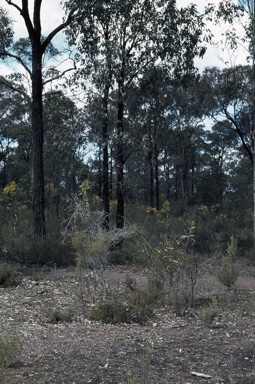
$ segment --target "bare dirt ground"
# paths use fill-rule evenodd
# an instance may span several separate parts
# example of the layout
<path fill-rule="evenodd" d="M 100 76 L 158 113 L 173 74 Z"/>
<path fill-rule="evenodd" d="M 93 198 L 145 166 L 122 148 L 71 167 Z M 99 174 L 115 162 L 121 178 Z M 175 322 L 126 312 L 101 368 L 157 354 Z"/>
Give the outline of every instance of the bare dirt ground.
<path fill-rule="evenodd" d="M 84 293 L 80 288 L 79 278 L 73 270 L 41 270 L 17 269 L 19 276 L 19 285 L 13 289 L 0 288 L 0 317 L 1 335 L 17 334 L 22 341 L 21 349 L 11 365 L 0 373 L 0 383 L 7 384 L 136 384 L 158 384 L 162 383 L 179 384 L 211 383 L 216 384 L 255 384 L 255 268 L 243 266 L 235 290 L 227 291 L 212 274 L 202 271 L 196 288 L 195 306 L 182 317 L 177 317 L 168 305 L 158 309 L 154 320 L 145 325 L 130 324 L 114 325 L 87 320 L 88 307 Z M 146 283 L 149 271 L 125 266 L 107 268 L 106 278 L 113 291 L 117 292 L 123 289 L 127 274 L 141 284 Z M 73 311 L 72 322 L 64 322 L 48 323 L 42 313 L 42 308 L 46 308 L 50 303 L 59 308 Z M 206 324 L 205 318 L 212 296 L 217 297 L 217 315 L 211 324 Z"/>

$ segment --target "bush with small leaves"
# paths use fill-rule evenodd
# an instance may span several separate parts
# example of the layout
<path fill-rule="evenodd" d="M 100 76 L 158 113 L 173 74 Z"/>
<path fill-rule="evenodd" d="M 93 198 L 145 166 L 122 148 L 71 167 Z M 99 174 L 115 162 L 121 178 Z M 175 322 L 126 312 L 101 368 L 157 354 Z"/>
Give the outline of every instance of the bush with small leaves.
<path fill-rule="evenodd" d="M 40 311 L 41 315 L 45 318 L 47 322 L 51 323 L 64 322 L 71 322 L 73 318 L 74 314 L 74 313 L 73 309 L 69 308 L 65 310 L 61 309 L 55 307 L 53 303 L 46 303 L 41 307 Z"/>
<path fill-rule="evenodd" d="M 96 306 L 92 307 L 89 317 L 90 320 L 99 321 L 106 323 L 114 324 L 123 323 L 129 323 L 130 321 L 128 314 L 128 310 L 126 305 L 118 301 L 113 301 L 111 302 L 102 302 L 97 304 Z"/>
<path fill-rule="evenodd" d="M 100 303 L 93 307 L 90 313 L 89 318 L 90 320 L 99 321 L 112 324 L 127 323 L 127 324 L 132 323 L 144 324 L 155 317 L 154 310 L 150 307 L 140 307 L 133 305 L 129 305 L 121 302 L 117 300 L 110 302 L 104 302 Z"/>
<path fill-rule="evenodd" d="M 10 366 L 15 363 L 19 360 L 19 355 L 21 347 L 21 341 L 18 336 L 14 335 L 9 335 L 11 336 L 0 336 L 0 369 L 8 368 Z"/>
<path fill-rule="evenodd" d="M 217 308 L 213 305 L 210 306 L 206 308 L 202 309 L 201 315 L 201 319 L 206 327 L 210 327 L 215 319 L 219 314 L 219 312 Z"/>
<path fill-rule="evenodd" d="M 127 293 L 125 302 L 120 302 L 119 300 L 115 300 L 106 302 L 102 302 L 93 307 L 92 308 L 89 318 L 92 320 L 115 324 L 120 323 L 133 323 L 143 324 L 155 318 L 155 310 L 156 306 L 162 303 L 162 286 L 156 281 L 151 279 L 145 287 L 133 289 Z"/>
<path fill-rule="evenodd" d="M 149 279 L 149 280 L 146 286 L 139 288 L 134 289 L 130 292 L 127 294 L 127 298 L 126 298 L 128 305 L 138 307 L 154 307 L 159 304 L 162 303 L 163 297 L 163 285 L 161 285 L 160 281 L 155 279 Z"/>
<path fill-rule="evenodd" d="M 236 239 L 232 236 L 228 245 L 226 253 L 223 257 L 222 260 L 221 266 L 218 272 L 218 278 L 221 283 L 229 289 L 233 288 L 239 275 L 235 261 L 237 253 L 237 243 Z"/>

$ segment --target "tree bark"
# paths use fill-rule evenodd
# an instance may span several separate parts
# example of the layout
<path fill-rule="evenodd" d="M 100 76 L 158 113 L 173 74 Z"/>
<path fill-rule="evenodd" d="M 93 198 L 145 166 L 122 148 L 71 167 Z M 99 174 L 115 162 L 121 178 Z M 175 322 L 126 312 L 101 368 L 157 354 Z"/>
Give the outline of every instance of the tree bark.
<path fill-rule="evenodd" d="M 107 84 L 104 91 L 103 106 L 104 119 L 102 132 L 103 144 L 103 165 L 102 180 L 103 188 L 102 192 L 103 202 L 103 207 L 105 216 L 103 225 L 106 230 L 109 230 L 109 214 L 110 210 L 109 203 L 109 165 L 108 142 L 108 109 L 109 91 L 109 87 Z"/>
<path fill-rule="evenodd" d="M 72 19 L 72 12 L 68 15 L 67 20 L 58 26 L 42 41 L 41 28 L 41 8 L 42 0 L 34 0 L 33 23 L 30 17 L 28 5 L 28 0 L 22 0 L 21 6 L 18 5 L 10 0 L 6 0 L 7 3 L 18 10 L 25 23 L 31 44 L 32 52 L 32 68 L 31 72 L 25 65 L 25 67 L 31 77 L 32 87 L 31 117 L 32 133 L 32 187 L 33 195 L 32 199 L 33 219 L 33 227 L 34 235 L 40 237 L 45 236 L 45 202 L 44 179 L 43 146 L 44 137 L 43 128 L 43 108 L 42 95 L 43 91 L 42 70 L 42 58 L 45 51 L 55 35 L 69 25 Z M 17 57 L 18 61 L 22 60 Z"/>
<path fill-rule="evenodd" d="M 32 189 L 33 227 L 34 235 L 41 237 L 45 235 L 45 201 L 44 178 L 43 145 L 44 140 L 43 125 L 43 106 L 42 95 L 43 91 L 42 70 L 42 58 L 44 51 L 42 48 L 41 37 L 41 21 L 40 16 L 42 0 L 34 0 L 33 28 L 30 23 L 31 23 L 28 11 L 28 5 L 27 1 L 23 1 L 23 12 L 25 12 L 26 17 L 24 16 L 27 27 L 32 48 L 32 72 L 31 76 L 32 86 L 32 112 L 32 171 Z"/>
<path fill-rule="evenodd" d="M 253 245 L 255 250 L 255 33 L 254 29 L 255 17 L 255 0 L 253 0 L 251 15 L 252 19 L 252 28 L 253 32 L 252 37 L 252 66 L 253 76 L 252 80 L 253 82 L 252 86 L 253 94 L 253 100 L 252 121 L 252 156 L 253 178 Z"/>
<path fill-rule="evenodd" d="M 153 169 L 152 155 L 152 151 L 153 150 L 149 149 L 148 157 L 149 169 L 149 199 L 150 207 L 153 208 L 154 208 L 154 186 Z"/>
<path fill-rule="evenodd" d="M 124 163 L 123 144 L 124 122 L 124 114 L 123 85 L 123 78 L 122 75 L 119 82 L 118 91 L 118 110 L 117 133 L 117 140 L 116 163 L 116 197 L 117 201 L 116 220 L 116 227 L 120 229 L 124 228 Z"/>
<path fill-rule="evenodd" d="M 159 211 L 160 207 L 160 197 L 159 180 L 159 172 L 158 155 L 158 150 L 156 142 L 155 141 L 154 148 L 154 154 L 155 172 L 155 203 L 157 211 Z"/>

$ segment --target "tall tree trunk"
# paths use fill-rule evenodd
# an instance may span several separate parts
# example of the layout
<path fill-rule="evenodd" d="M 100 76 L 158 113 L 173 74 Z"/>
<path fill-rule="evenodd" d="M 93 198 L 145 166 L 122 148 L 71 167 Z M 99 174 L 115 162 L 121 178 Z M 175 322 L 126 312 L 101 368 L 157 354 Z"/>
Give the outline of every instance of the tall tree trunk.
<path fill-rule="evenodd" d="M 150 207 L 153 208 L 154 208 L 154 179 L 153 160 L 153 141 L 152 136 L 151 127 L 149 124 L 149 150 L 148 155 L 149 173 L 149 199 Z"/>
<path fill-rule="evenodd" d="M 109 165 L 108 142 L 108 109 L 109 91 L 109 87 L 107 84 L 104 91 L 103 106 L 104 119 L 102 132 L 103 144 L 103 165 L 102 180 L 103 188 L 102 192 L 103 202 L 103 207 L 105 216 L 103 225 L 105 229 L 109 230 L 109 214 L 110 210 L 109 203 Z"/>
<path fill-rule="evenodd" d="M 157 210 L 159 211 L 160 207 L 160 199 L 159 182 L 159 172 L 158 155 L 158 151 L 156 142 L 155 141 L 154 148 L 154 155 L 155 173 L 155 205 Z"/>
<path fill-rule="evenodd" d="M 42 82 L 42 56 L 40 38 L 38 42 L 32 41 L 32 107 L 32 180 L 33 197 L 32 201 L 33 213 L 33 231 L 36 236 L 41 237 L 45 235 L 45 202 L 44 179 L 43 147 L 43 112 L 42 91 L 43 87 Z"/>
<path fill-rule="evenodd" d="M 102 151 L 101 144 L 99 144 L 98 161 L 98 196 L 101 200 L 102 196 Z"/>
<path fill-rule="evenodd" d="M 122 86 L 121 88 L 119 85 L 118 115 L 117 128 L 118 143 L 117 141 L 116 164 L 116 197 L 117 201 L 116 220 L 116 227 L 122 229 L 124 226 L 124 161 L 123 146 L 122 139 L 123 141 L 124 123 L 124 106 Z"/>
<path fill-rule="evenodd" d="M 150 207 L 153 208 L 154 206 L 154 185 L 153 168 L 152 155 L 152 151 L 153 150 L 149 149 L 148 157 L 149 169 L 149 199 Z"/>
<path fill-rule="evenodd" d="M 252 32 L 253 30 L 252 39 L 252 63 L 253 77 L 252 81 L 253 81 L 252 87 L 253 91 L 253 102 L 252 121 L 252 155 L 253 177 L 253 234 L 254 250 L 255 248 L 255 33 L 254 29 L 255 19 L 255 0 L 253 0 L 252 9 Z"/>
<path fill-rule="evenodd" d="M 183 200 L 186 207 L 188 205 L 189 187 L 189 152 L 187 147 L 185 145 L 183 148 L 183 169 L 182 176 L 183 194 Z"/>

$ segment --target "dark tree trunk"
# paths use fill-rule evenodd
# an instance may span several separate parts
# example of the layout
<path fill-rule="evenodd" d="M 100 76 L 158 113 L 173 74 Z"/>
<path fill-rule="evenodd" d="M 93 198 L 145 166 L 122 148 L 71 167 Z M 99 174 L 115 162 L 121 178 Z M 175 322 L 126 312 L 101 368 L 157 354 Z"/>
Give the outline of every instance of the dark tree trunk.
<path fill-rule="evenodd" d="M 99 146 L 98 163 L 98 196 L 101 200 L 102 196 L 102 157 L 101 159 L 102 155 L 102 149 L 100 144 Z"/>
<path fill-rule="evenodd" d="M 119 83 L 118 96 L 118 114 L 117 119 L 118 117 L 117 126 L 117 139 L 116 164 L 116 197 L 117 201 L 116 218 L 116 227 L 120 229 L 124 228 L 124 162 L 123 145 L 124 119 L 124 111 L 123 88 L 122 77 Z"/>
<path fill-rule="evenodd" d="M 45 205 L 44 182 L 43 146 L 43 112 L 42 91 L 43 87 L 42 82 L 42 60 L 41 43 L 39 42 L 32 41 L 32 119 L 32 189 L 33 225 L 33 231 L 36 236 L 40 237 L 45 235 Z"/>
<path fill-rule="evenodd" d="M 102 180 L 103 188 L 102 192 L 103 202 L 103 207 L 105 216 L 104 219 L 104 228 L 109 231 L 109 214 L 110 210 L 109 203 L 109 165 L 108 142 L 108 106 L 109 92 L 109 88 L 110 87 L 106 86 L 104 91 L 103 108 L 104 118 L 102 134 L 103 142 L 103 165 Z"/>
<path fill-rule="evenodd" d="M 149 199 L 150 207 L 154 208 L 154 184 L 153 169 L 152 154 L 152 150 L 150 149 L 148 154 L 149 170 Z"/>
<path fill-rule="evenodd" d="M 159 182 L 159 171 L 158 156 L 158 152 L 157 145 L 155 142 L 154 147 L 154 154 L 155 172 L 155 202 L 156 208 L 159 212 L 160 206 L 160 199 Z"/>
<path fill-rule="evenodd" d="M 189 152 L 187 147 L 184 147 L 183 150 L 183 163 L 182 182 L 183 187 L 182 198 L 186 207 L 188 205 L 189 187 Z"/>
<path fill-rule="evenodd" d="M 47 47 L 55 35 L 69 25 L 72 19 L 72 12 L 68 15 L 67 20 L 58 26 L 42 41 L 41 26 L 41 10 L 42 0 L 33 0 L 33 23 L 30 17 L 28 4 L 28 0 L 22 0 L 20 5 L 6 0 L 7 2 L 19 11 L 21 16 L 24 20 L 30 40 L 32 52 L 31 58 L 32 64 L 32 69 L 29 73 L 31 77 L 32 87 L 31 117 L 32 123 L 32 187 L 33 195 L 32 199 L 33 219 L 33 229 L 35 236 L 41 237 L 45 235 L 45 203 L 44 180 L 43 147 L 43 111 L 42 94 L 43 90 L 42 73 L 42 57 Z"/>
<path fill-rule="evenodd" d="M 109 186 L 109 201 L 112 200 L 113 183 L 113 174 L 114 170 L 113 167 L 114 169 L 113 160 L 113 152 L 111 147 L 110 156 L 110 162 L 109 160 L 110 169 Z"/>

